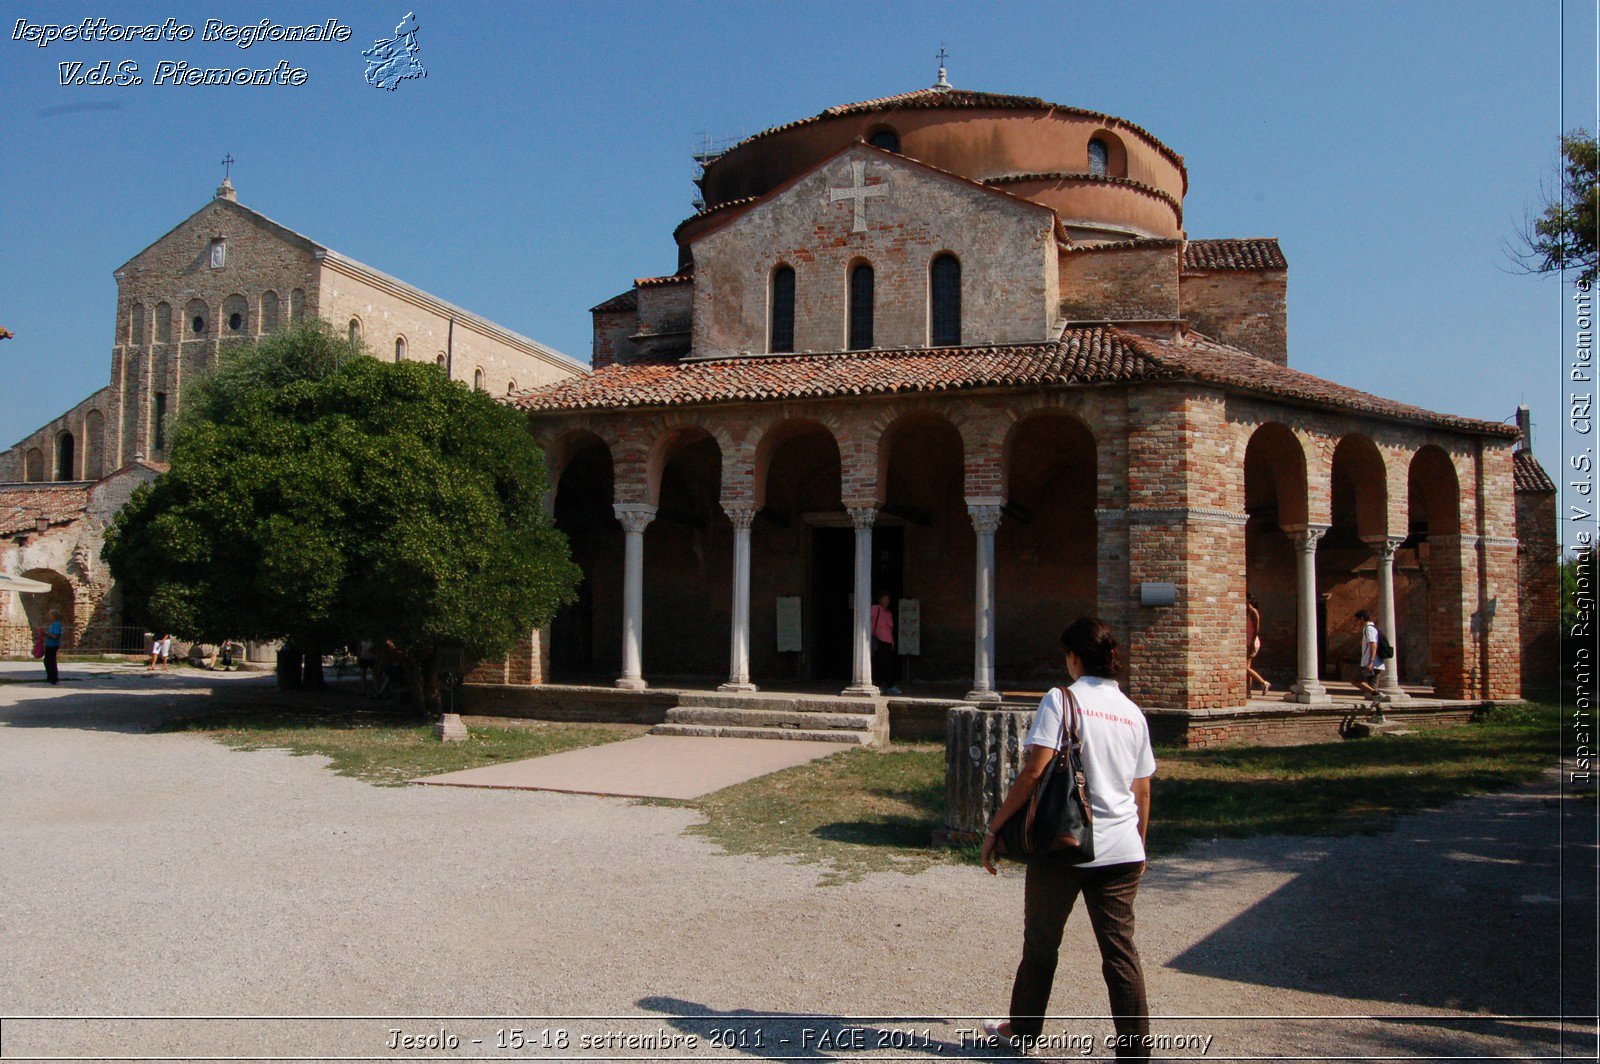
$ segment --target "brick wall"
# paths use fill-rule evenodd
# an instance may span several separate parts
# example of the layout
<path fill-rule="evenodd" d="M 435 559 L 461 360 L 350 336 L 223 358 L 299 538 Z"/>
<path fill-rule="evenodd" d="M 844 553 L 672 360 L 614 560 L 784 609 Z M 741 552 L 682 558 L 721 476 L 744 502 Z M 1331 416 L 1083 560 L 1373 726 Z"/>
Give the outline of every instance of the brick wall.
<path fill-rule="evenodd" d="M 1071 320 L 1171 319 L 1179 317 L 1179 245 L 1174 241 L 1167 246 L 1151 248 L 1093 248 L 1060 252 L 1060 292 L 1062 317 Z"/>
<path fill-rule="evenodd" d="M 1516 494 L 1516 521 L 1518 545 L 1518 579 L 1523 687 L 1528 694 L 1553 692 L 1559 685 L 1560 647 L 1560 595 L 1558 563 L 1559 547 L 1555 493 L 1519 490 Z"/>
<path fill-rule="evenodd" d="M 1178 285 L 1182 314 L 1198 332 L 1280 364 L 1287 364 L 1286 270 L 1230 270 L 1207 273 L 1184 271 Z"/>

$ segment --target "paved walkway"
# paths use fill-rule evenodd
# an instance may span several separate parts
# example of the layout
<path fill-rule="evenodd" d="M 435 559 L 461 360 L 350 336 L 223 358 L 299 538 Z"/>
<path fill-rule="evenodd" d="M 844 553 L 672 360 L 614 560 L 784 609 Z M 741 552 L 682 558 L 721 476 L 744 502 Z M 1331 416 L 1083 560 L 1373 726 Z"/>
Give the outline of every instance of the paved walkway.
<path fill-rule="evenodd" d="M 513 762 L 431 776 L 411 781 L 427 785 L 549 791 L 579 794 L 687 800 L 851 748 L 843 744 L 816 741 L 645 735 L 634 739 Z"/>

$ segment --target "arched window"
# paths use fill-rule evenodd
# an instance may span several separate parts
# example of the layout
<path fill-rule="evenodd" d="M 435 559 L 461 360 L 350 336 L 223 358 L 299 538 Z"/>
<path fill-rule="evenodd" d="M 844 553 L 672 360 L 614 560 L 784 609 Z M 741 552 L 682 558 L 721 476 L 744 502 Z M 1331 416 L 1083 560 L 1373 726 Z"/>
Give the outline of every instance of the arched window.
<path fill-rule="evenodd" d="M 872 265 L 861 262 L 852 268 L 849 278 L 848 325 L 848 348 L 856 350 L 867 349 L 873 347 L 875 274 Z"/>
<path fill-rule="evenodd" d="M 71 432 L 64 431 L 59 434 L 57 440 L 55 481 L 70 481 L 75 479 L 75 441 Z"/>
<path fill-rule="evenodd" d="M 398 363 L 405 359 L 407 351 L 407 340 L 402 336 L 395 339 L 394 350 L 394 360 Z"/>
<path fill-rule="evenodd" d="M 485 390 L 485 375 L 483 369 L 479 368 L 474 371 L 473 385 L 474 389 L 480 391 Z"/>
<path fill-rule="evenodd" d="M 351 344 L 358 344 L 361 338 L 361 324 L 358 318 L 351 318 L 348 324 L 348 339 Z"/>
<path fill-rule="evenodd" d="M 172 311 L 171 305 L 163 301 L 156 306 L 155 337 L 157 343 L 171 343 Z"/>
<path fill-rule="evenodd" d="M 156 452 L 164 452 L 166 443 L 167 397 L 166 392 L 155 392 L 152 397 L 152 450 Z"/>
<path fill-rule="evenodd" d="M 204 301 L 196 299 L 189 302 L 186 309 L 187 324 L 192 335 L 197 337 L 206 335 L 208 326 L 207 319 L 207 307 Z"/>
<path fill-rule="evenodd" d="M 446 370 L 447 366 L 447 358 L 445 352 L 441 352 L 437 355 L 436 364 L 441 371 Z"/>
<path fill-rule="evenodd" d="M 225 301 L 223 307 L 223 320 L 229 333 L 236 334 L 241 334 L 247 331 L 248 302 L 242 295 L 235 294 L 229 296 Z"/>
<path fill-rule="evenodd" d="M 872 133 L 868 139 L 868 143 L 873 146 L 887 151 L 900 153 L 900 140 L 897 133 L 893 129 L 883 128 Z"/>
<path fill-rule="evenodd" d="M 961 344 L 961 269 L 959 261 L 954 255 L 946 253 L 935 257 L 930 268 L 930 343 L 936 346 L 954 346 Z"/>
<path fill-rule="evenodd" d="M 517 386 L 516 381 L 513 379 L 508 381 L 507 390 L 507 394 L 513 394 L 516 390 Z"/>
<path fill-rule="evenodd" d="M 99 410 L 89 410 L 84 419 L 83 464 L 83 478 L 87 480 L 99 480 L 104 474 L 104 418 Z"/>
<path fill-rule="evenodd" d="M 261 311 L 260 316 L 262 332 L 271 333 L 277 331 L 279 325 L 280 307 L 280 300 L 276 292 L 268 290 L 261 298 Z"/>
<path fill-rule="evenodd" d="M 297 322 L 302 320 L 304 312 L 304 291 L 299 288 L 292 290 L 290 298 L 290 320 Z"/>
<path fill-rule="evenodd" d="M 1091 174 L 1102 175 L 1107 175 L 1109 171 L 1109 152 L 1107 144 L 1103 139 L 1096 137 L 1089 141 L 1088 150 L 1089 170 Z"/>
<path fill-rule="evenodd" d="M 43 450 L 37 448 L 32 448 L 26 453 L 24 479 L 28 482 L 41 482 L 45 480 L 45 462 Z"/>
<path fill-rule="evenodd" d="M 796 284 L 795 271 L 789 266 L 780 266 L 773 273 L 772 282 L 770 324 L 768 349 L 772 352 L 792 352 L 794 348 L 794 329 Z"/>

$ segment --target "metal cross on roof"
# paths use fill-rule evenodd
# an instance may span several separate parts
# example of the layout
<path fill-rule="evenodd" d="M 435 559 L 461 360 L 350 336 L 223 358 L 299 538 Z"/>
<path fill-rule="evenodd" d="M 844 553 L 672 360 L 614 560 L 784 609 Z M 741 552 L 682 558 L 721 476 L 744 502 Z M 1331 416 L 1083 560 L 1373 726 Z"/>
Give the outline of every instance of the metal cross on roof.
<path fill-rule="evenodd" d="M 939 63 L 940 67 L 945 67 L 948 56 L 943 45 L 936 57 Z"/>
<path fill-rule="evenodd" d="M 235 161 L 229 152 L 221 162 L 225 169 L 225 180 L 231 179 L 231 166 Z"/>

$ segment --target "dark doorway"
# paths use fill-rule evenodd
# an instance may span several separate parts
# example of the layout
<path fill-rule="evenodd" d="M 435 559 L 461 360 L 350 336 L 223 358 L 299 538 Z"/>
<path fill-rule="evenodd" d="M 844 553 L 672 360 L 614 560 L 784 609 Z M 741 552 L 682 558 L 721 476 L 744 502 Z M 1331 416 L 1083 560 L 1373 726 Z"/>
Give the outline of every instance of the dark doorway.
<path fill-rule="evenodd" d="M 812 530 L 811 645 L 814 649 L 810 674 L 816 680 L 845 685 L 851 680 L 853 611 L 851 601 L 854 579 L 854 528 L 817 527 Z M 904 529 L 896 525 L 873 529 L 872 594 L 890 593 L 893 602 L 898 602 L 902 590 L 904 551 Z"/>

